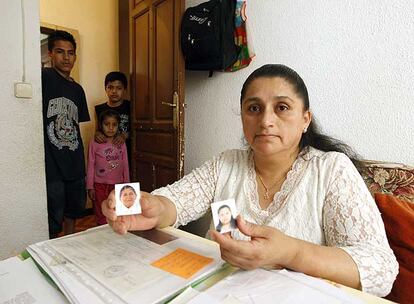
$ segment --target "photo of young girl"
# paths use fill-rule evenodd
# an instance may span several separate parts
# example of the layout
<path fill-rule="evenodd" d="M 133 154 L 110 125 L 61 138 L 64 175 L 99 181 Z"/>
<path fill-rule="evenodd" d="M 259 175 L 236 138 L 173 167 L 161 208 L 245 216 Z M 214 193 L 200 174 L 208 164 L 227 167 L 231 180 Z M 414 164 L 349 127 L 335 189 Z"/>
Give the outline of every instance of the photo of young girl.
<path fill-rule="evenodd" d="M 115 210 L 117 215 L 126 215 L 137 214 L 141 213 L 141 208 L 139 200 L 140 198 L 140 190 L 139 183 L 129 183 L 127 184 L 119 184 L 115 185 L 115 189 L 116 205 Z"/>
<path fill-rule="evenodd" d="M 213 215 L 213 219 L 216 230 L 221 233 L 227 233 L 237 228 L 237 226 L 235 218 L 237 213 L 234 199 L 230 199 L 224 201 L 216 202 L 211 205 Z"/>

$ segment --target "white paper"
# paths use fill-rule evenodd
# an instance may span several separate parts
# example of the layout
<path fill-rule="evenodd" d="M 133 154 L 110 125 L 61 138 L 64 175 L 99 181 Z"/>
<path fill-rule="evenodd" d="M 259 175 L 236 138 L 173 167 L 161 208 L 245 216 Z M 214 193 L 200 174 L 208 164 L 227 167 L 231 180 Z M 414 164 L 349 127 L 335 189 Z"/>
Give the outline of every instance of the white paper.
<path fill-rule="evenodd" d="M 32 259 L 29 258 L 23 261 L 15 257 L 0 262 L 0 303 L 20 303 L 24 304 L 37 303 L 68 303 L 64 296 L 53 286 L 49 284 L 43 275 L 37 268 Z"/>
<path fill-rule="evenodd" d="M 34 253 L 44 263 L 43 267 L 50 271 L 58 283 L 59 287 L 65 290 L 65 294 L 74 303 L 87 303 L 79 301 L 85 297 L 78 287 L 74 293 L 74 285 L 85 285 L 91 294 L 95 293 L 100 299 L 102 303 L 136 303 L 138 299 L 140 303 L 156 303 L 167 299 L 187 286 L 204 276 L 209 274 L 219 268 L 222 263 L 218 247 L 180 237 L 174 237 L 167 242 L 159 244 L 129 233 L 123 236 L 114 233 L 109 226 L 103 226 L 74 235 L 39 243 L 28 247 L 29 253 Z M 190 278 L 185 279 L 149 265 L 153 262 L 178 248 L 183 248 L 214 259 L 214 261 L 203 268 Z"/>
<path fill-rule="evenodd" d="M 229 295 L 242 303 L 256 304 L 263 303 L 324 303 L 328 304 L 335 303 L 362 303 L 359 299 L 348 295 L 339 289 L 321 280 L 301 274 L 285 271 L 269 271 L 260 269 L 249 271 L 244 271 L 240 270 L 225 278 L 210 288 L 205 291 L 211 297 L 223 303 Z"/>

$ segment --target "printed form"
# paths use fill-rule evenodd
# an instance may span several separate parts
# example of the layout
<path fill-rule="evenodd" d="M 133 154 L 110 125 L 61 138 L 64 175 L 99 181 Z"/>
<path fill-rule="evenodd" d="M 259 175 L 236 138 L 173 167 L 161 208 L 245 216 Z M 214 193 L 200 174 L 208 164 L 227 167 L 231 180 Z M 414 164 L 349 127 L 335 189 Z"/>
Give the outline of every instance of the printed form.
<path fill-rule="evenodd" d="M 173 235 L 159 230 L 134 234 L 128 233 L 122 236 L 115 233 L 107 225 L 75 235 L 52 240 L 33 246 L 32 250 L 47 253 L 55 263 L 59 264 L 79 280 L 83 280 L 85 284 L 99 284 L 123 302 L 132 303 L 139 299 L 140 303 L 155 303 L 168 298 L 195 281 L 219 268 L 223 264 L 217 247 Z M 108 296 L 108 302 L 113 302 L 113 297 Z M 99 297 L 105 302 L 105 297 Z"/>

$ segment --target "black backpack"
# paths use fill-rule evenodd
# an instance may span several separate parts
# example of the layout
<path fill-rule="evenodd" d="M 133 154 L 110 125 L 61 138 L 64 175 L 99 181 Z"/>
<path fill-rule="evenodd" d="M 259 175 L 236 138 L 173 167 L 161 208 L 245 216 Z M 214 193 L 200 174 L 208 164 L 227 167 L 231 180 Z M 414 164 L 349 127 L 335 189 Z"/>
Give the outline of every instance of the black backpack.
<path fill-rule="evenodd" d="M 181 26 L 181 46 L 185 61 L 186 69 L 193 70 L 206 70 L 211 71 L 224 70 L 233 64 L 237 59 L 241 48 L 235 44 L 234 37 L 235 24 L 234 24 L 236 0 L 211 0 L 194 7 L 187 8 L 183 16 Z"/>

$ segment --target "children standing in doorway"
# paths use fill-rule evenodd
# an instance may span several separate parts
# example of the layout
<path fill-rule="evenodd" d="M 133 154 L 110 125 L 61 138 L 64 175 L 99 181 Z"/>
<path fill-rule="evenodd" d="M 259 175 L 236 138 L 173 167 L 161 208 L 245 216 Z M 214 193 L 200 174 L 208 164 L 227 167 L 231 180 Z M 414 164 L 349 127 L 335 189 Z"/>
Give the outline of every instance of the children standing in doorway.
<path fill-rule="evenodd" d="M 130 148 L 130 110 L 131 106 L 129 100 L 124 99 L 127 87 L 127 77 L 122 72 L 114 71 L 107 74 L 104 81 L 105 91 L 107 95 L 107 100 L 106 102 L 95 106 L 95 111 L 98 118 L 103 111 L 110 110 L 116 111 L 120 116 L 119 132 L 113 140 L 113 144 L 120 146 L 124 143 L 126 143 L 128 154 L 129 156 L 131 151 Z M 99 125 L 95 134 L 95 141 L 98 143 L 102 143 L 106 142 L 107 138 L 100 130 L 99 132 Z"/>
<path fill-rule="evenodd" d="M 121 132 L 119 128 L 121 119 L 119 114 L 113 110 L 107 110 L 100 113 L 98 120 L 98 131 L 105 137 L 105 141 L 98 143 L 94 141 L 90 141 L 89 148 L 87 179 L 88 196 L 94 203 L 94 211 L 96 219 L 98 225 L 106 224 L 106 219 L 101 210 L 102 201 L 106 199 L 110 192 L 114 189 L 114 185 L 120 183 L 129 183 L 128 155 L 125 143 L 115 145 L 115 141 Z"/>

